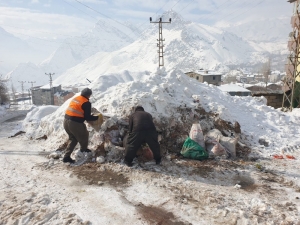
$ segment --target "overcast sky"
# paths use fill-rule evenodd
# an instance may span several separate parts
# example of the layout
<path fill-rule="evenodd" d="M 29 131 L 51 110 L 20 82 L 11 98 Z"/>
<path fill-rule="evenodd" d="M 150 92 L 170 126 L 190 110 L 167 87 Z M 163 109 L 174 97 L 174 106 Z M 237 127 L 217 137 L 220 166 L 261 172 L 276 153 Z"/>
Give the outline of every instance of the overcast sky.
<path fill-rule="evenodd" d="M 239 23 L 255 19 L 285 17 L 288 21 L 292 13 L 293 5 L 284 0 L 184 0 L 93 0 L 0 0 L 0 27 L 17 36 L 23 38 L 32 38 L 63 39 L 67 37 L 82 34 L 91 29 L 100 18 L 106 18 L 115 20 L 126 21 L 149 24 L 149 17 L 159 15 L 165 11 L 172 9 L 182 15 L 183 19 L 210 25 L 221 25 Z"/>

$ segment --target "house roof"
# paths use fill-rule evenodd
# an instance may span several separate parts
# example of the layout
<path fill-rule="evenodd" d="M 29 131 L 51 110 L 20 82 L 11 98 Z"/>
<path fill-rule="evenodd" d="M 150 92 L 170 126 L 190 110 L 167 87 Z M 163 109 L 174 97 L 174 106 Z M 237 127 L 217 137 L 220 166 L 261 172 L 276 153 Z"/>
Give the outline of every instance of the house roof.
<path fill-rule="evenodd" d="M 49 90 L 50 90 L 50 84 L 46 84 L 46 85 L 40 87 L 40 89 Z M 52 88 L 58 87 L 61 85 L 56 84 L 52 84 Z"/>
<path fill-rule="evenodd" d="M 217 87 L 219 88 L 219 89 L 225 92 L 251 92 L 251 91 L 245 88 L 239 86 L 235 84 L 225 84 Z"/>
<path fill-rule="evenodd" d="M 214 76 L 218 75 L 222 75 L 224 74 L 215 71 L 203 70 L 194 70 L 196 71 L 192 71 L 186 72 L 186 74 L 190 73 L 194 73 L 198 74 L 202 76 L 209 76 L 216 75 Z"/>
<path fill-rule="evenodd" d="M 247 89 L 251 90 L 252 94 L 282 94 L 283 92 L 282 87 L 279 85 L 273 84 L 271 84 L 267 86 L 267 89 L 266 87 L 258 86 L 252 86 L 247 88 Z"/>

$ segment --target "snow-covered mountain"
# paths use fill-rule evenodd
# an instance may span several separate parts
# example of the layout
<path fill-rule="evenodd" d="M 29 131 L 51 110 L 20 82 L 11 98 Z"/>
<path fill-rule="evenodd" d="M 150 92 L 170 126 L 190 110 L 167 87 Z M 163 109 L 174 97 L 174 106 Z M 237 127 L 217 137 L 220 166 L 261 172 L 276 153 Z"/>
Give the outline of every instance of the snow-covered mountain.
<path fill-rule="evenodd" d="M 202 68 L 207 69 L 226 70 L 228 65 L 238 65 L 243 63 L 254 64 L 264 59 L 263 54 L 255 51 L 250 44 L 234 34 L 212 27 L 196 23 L 185 21 L 180 15 L 173 11 L 168 11 L 163 16 L 163 21 L 167 21 L 172 17 L 172 24 L 163 24 L 163 38 L 165 39 L 164 58 L 165 70 L 170 71 L 176 69 L 180 69 L 185 71 L 198 69 Z M 90 80 L 105 79 L 124 81 L 129 77 L 134 80 L 134 73 L 147 73 L 147 71 L 156 71 L 158 64 L 157 42 L 158 34 L 158 25 L 151 24 L 152 26 L 143 33 L 143 36 L 133 43 L 121 49 L 111 53 L 105 53 L 101 52 L 96 54 L 74 67 L 70 69 L 53 81 L 58 84 L 71 85 L 86 84 L 86 77 Z"/>
<path fill-rule="evenodd" d="M 22 88 L 21 83 L 18 83 L 22 81 L 26 83 L 23 84 L 24 91 L 30 88 L 31 88 L 32 84 L 28 82 L 35 82 L 33 86 L 40 86 L 45 84 L 45 82 L 49 83 L 49 77 L 45 75 L 45 72 L 40 68 L 36 66 L 36 64 L 28 62 L 29 63 L 22 63 L 18 65 L 14 71 L 9 72 L 6 76 L 11 78 L 12 83 L 13 83 L 16 90 L 20 91 Z"/>
<path fill-rule="evenodd" d="M 68 39 L 46 60 L 38 65 L 36 72 L 33 71 L 29 74 L 22 72 L 24 65 L 16 69 L 8 75 L 12 77 L 22 77 L 34 76 L 40 78 L 36 82 L 41 85 L 49 82 L 47 76 L 43 76 L 45 72 L 55 73 L 56 81 L 58 83 L 68 80 L 66 85 L 75 85 L 86 84 L 86 78 L 93 80 L 98 79 L 99 76 L 110 76 L 115 73 L 127 74 L 126 79 L 134 72 L 155 71 L 158 65 L 157 41 L 158 37 L 158 25 L 148 23 L 142 35 L 136 26 L 128 24 L 123 25 L 115 21 L 99 21 L 93 30 L 79 37 Z M 243 65 L 251 66 L 266 60 L 266 56 L 270 54 L 275 54 L 275 57 L 284 58 L 281 54 L 282 49 L 286 49 L 286 42 L 283 41 L 283 35 L 279 37 L 275 32 L 273 37 L 268 39 L 263 35 L 257 35 L 255 40 L 255 32 L 251 33 L 251 31 L 238 33 L 240 27 L 230 28 L 216 28 L 201 24 L 185 21 L 180 15 L 173 11 L 170 11 L 163 14 L 163 21 L 167 21 L 172 17 L 172 24 L 163 24 L 164 52 L 164 57 L 166 70 L 178 69 L 187 70 L 192 70 L 201 68 L 206 69 L 212 69 L 226 71 L 228 66 Z M 278 45 L 278 41 L 282 41 L 282 45 Z M 274 50 L 278 49 L 279 54 Z M 61 77 L 68 77 L 62 80 Z M 115 79 L 123 80 L 119 77 Z M 30 63 L 28 66 L 33 67 Z M 245 37 L 249 37 L 248 41 Z"/>
<path fill-rule="evenodd" d="M 93 30 L 79 37 L 70 38 L 65 40 L 63 44 L 47 59 L 40 64 L 39 66 L 49 71 L 52 71 L 59 74 L 81 62 L 85 59 L 93 55 L 98 52 L 111 52 L 119 49 L 131 43 L 136 40 L 140 33 L 139 29 L 129 24 L 121 24 L 111 20 L 100 20 L 95 26 Z"/>
<path fill-rule="evenodd" d="M 275 20 L 273 19 L 263 19 L 265 20 L 260 19 L 255 21 L 250 21 L 225 28 L 226 30 L 236 34 L 237 35 L 242 37 L 247 40 L 257 42 L 268 42 L 272 43 L 286 41 L 288 40 L 288 36 L 289 34 L 292 30 L 292 28 L 290 24 L 290 20 L 291 19 L 282 17 Z"/>
<path fill-rule="evenodd" d="M 32 48 L 24 41 L 20 39 L 9 33 L 2 28 L 0 27 L 0 60 L 0 74 L 2 73 L 4 74 L 8 72 L 14 68 L 21 62 L 26 62 L 30 60 L 36 60 L 38 56 L 37 52 Z"/>
<path fill-rule="evenodd" d="M 248 41 L 258 51 L 265 51 L 269 52 L 273 54 L 287 54 L 288 50 L 287 47 L 287 43 L 289 39 L 289 34 L 292 30 L 290 23 L 290 19 L 288 18 L 282 17 L 275 20 L 273 19 L 259 19 L 255 21 L 251 21 L 240 23 L 236 25 L 222 28 L 237 35 Z"/>
<path fill-rule="evenodd" d="M 78 37 L 66 39 L 63 44 L 44 61 L 34 66 L 30 63 L 23 63 L 17 66 L 14 70 L 7 74 L 7 77 L 10 77 L 15 80 L 21 77 L 25 77 L 22 79 L 30 79 L 27 77 L 37 78 L 36 83 L 38 85 L 43 85 L 48 83 L 49 78 L 43 74 L 48 73 L 55 73 L 55 76 L 59 76 L 63 72 L 79 63 L 98 52 L 111 52 L 121 48 L 131 43 L 136 40 L 140 33 L 140 30 L 132 24 L 126 23 L 123 25 L 114 21 L 100 20 L 91 31 Z M 16 84 L 16 88 L 19 90 L 21 86 Z M 30 70 L 30 73 L 25 72 Z"/>

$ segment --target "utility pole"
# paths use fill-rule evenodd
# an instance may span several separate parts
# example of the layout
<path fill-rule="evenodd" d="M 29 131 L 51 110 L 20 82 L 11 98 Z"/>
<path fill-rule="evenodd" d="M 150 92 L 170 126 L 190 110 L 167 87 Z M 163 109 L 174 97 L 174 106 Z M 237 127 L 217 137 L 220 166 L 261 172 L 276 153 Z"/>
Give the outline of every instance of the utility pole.
<path fill-rule="evenodd" d="M 35 82 L 31 81 L 28 81 L 28 83 L 31 83 L 31 87 L 32 88 L 28 89 L 29 94 L 29 98 L 31 98 L 30 93 L 30 89 L 32 93 L 33 85 L 33 84 L 37 82 L 33 81 Z M 31 105 L 32 103 L 32 98 L 31 100 Z"/>
<path fill-rule="evenodd" d="M 52 76 L 56 73 L 50 73 L 46 74 L 48 73 L 44 73 L 49 76 L 50 80 L 50 93 L 51 97 L 50 95 L 51 103 L 51 105 L 54 105 L 54 95 L 52 85 Z"/>
<path fill-rule="evenodd" d="M 21 83 L 22 92 L 22 96 L 24 99 L 24 83 L 26 83 L 26 81 L 19 81 L 17 82 Z"/>
<path fill-rule="evenodd" d="M 28 83 L 31 83 L 31 90 L 33 88 L 33 84 L 37 82 L 33 81 L 35 82 L 31 81 L 28 81 Z"/>
<path fill-rule="evenodd" d="M 262 71 L 262 73 L 266 89 L 269 81 L 269 77 L 271 74 L 271 60 L 270 56 L 267 62 L 263 64 L 262 69 L 261 73 Z"/>
<path fill-rule="evenodd" d="M 32 104 L 30 92 L 30 89 L 28 89 L 29 103 L 30 104 Z"/>
<path fill-rule="evenodd" d="M 163 48 L 164 46 L 163 41 L 165 41 L 165 39 L 163 39 L 162 32 L 162 24 L 165 23 L 171 23 L 171 19 L 170 17 L 169 22 L 162 22 L 162 17 L 161 19 L 160 17 L 158 22 L 152 22 L 152 17 L 150 17 L 150 23 L 158 23 L 159 25 L 159 39 L 157 39 L 158 43 L 157 46 L 159 50 L 158 49 L 159 57 L 159 67 L 163 67 L 164 65 L 164 59 L 163 52 L 164 54 Z"/>
<path fill-rule="evenodd" d="M 300 106 L 300 48 L 300 13 L 299 8 L 300 4 L 300 0 L 289 0 L 287 1 L 294 4 L 294 10 L 292 18 L 291 23 L 293 30 L 289 35 L 290 39 L 288 43 L 288 47 L 290 54 L 288 57 L 288 61 L 285 66 L 286 74 L 283 81 L 284 82 L 283 91 L 284 95 L 283 96 L 282 109 L 287 108 L 290 112 L 294 108 L 299 108 Z"/>

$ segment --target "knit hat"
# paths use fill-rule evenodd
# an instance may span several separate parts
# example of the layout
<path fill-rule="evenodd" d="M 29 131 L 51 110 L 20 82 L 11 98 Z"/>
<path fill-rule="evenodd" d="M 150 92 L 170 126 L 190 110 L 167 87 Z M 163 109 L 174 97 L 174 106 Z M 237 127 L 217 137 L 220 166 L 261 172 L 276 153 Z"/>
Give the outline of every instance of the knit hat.
<path fill-rule="evenodd" d="M 91 96 L 92 94 L 92 90 L 88 88 L 84 88 L 81 92 L 81 95 L 87 97 Z"/>
<path fill-rule="evenodd" d="M 139 105 L 135 107 L 135 111 L 144 111 L 144 108 L 141 106 Z"/>

